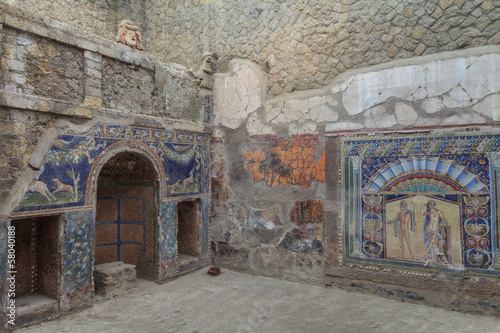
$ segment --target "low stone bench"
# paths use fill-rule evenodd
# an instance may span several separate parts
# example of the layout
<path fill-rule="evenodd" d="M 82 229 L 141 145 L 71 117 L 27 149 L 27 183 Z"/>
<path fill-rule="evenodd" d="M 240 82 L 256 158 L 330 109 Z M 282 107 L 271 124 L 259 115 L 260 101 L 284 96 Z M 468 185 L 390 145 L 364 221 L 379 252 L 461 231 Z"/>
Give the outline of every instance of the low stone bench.
<path fill-rule="evenodd" d="M 120 261 L 96 265 L 94 269 L 95 293 L 100 295 L 113 296 L 120 294 L 127 290 L 137 286 L 136 272 L 135 265 L 129 264 L 125 264 Z"/>

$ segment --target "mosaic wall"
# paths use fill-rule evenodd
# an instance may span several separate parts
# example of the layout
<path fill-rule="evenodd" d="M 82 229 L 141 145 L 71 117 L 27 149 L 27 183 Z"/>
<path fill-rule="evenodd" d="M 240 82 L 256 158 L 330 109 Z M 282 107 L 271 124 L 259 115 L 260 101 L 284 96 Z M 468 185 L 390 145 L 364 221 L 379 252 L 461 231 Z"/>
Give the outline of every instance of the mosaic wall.
<path fill-rule="evenodd" d="M 81 210 L 77 211 L 70 211 L 66 213 L 67 223 L 65 245 L 65 253 L 63 259 L 64 266 L 63 268 L 64 284 L 62 289 L 63 293 L 61 301 L 61 309 L 68 310 L 78 308 L 92 303 L 93 290 L 92 285 L 92 245 L 94 241 L 94 236 L 92 232 L 93 210 Z"/>
<path fill-rule="evenodd" d="M 75 209 L 82 206 L 90 208 L 94 205 L 96 183 L 99 169 L 108 157 L 116 150 L 130 149 L 137 149 L 149 155 L 158 175 L 162 198 L 197 195 L 209 192 L 208 171 L 208 152 L 209 136 L 195 134 L 171 132 L 159 129 L 106 125 L 99 125 L 93 131 L 91 136 L 84 136 L 62 135 L 55 141 L 49 152 L 38 180 L 32 183 L 26 196 L 16 210 L 16 215 L 26 215 L 41 211 L 55 211 Z"/>
<path fill-rule="evenodd" d="M 495 255 L 500 251 L 498 205 L 498 176 L 500 165 L 500 134 L 468 134 L 466 135 L 414 136 L 410 138 L 342 138 L 342 168 L 344 210 L 344 255 L 346 260 L 352 260 L 419 268 L 440 268 L 454 272 L 470 271 L 500 275 L 500 268 L 495 261 Z"/>
<path fill-rule="evenodd" d="M 202 209 L 201 243 L 201 254 L 203 259 L 208 259 L 209 253 L 208 243 L 209 239 L 209 230 L 210 198 L 208 197 L 204 197 L 201 199 L 202 204 L 201 211 Z"/>
<path fill-rule="evenodd" d="M 69 212 L 67 214 L 66 246 L 65 267 L 64 275 L 65 277 L 65 291 L 70 292 L 77 288 L 89 289 L 91 277 L 91 250 L 92 236 L 91 232 L 92 228 L 93 212 L 92 210 Z"/>
<path fill-rule="evenodd" d="M 169 276 L 175 274 L 176 243 L 177 239 L 177 215 L 178 213 L 176 201 L 165 201 L 161 202 L 160 213 L 160 219 L 161 233 L 160 237 L 161 257 L 160 261 L 161 270 L 159 274 Z"/>

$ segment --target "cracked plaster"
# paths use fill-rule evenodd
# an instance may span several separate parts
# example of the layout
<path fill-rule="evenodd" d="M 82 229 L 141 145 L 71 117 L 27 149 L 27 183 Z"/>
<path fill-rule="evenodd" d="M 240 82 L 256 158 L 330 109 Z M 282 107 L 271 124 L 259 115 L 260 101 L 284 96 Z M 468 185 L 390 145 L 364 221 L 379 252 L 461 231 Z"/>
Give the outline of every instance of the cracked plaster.
<path fill-rule="evenodd" d="M 215 125 L 222 125 L 234 129 L 238 128 L 250 114 L 256 111 L 262 106 L 265 99 L 266 91 L 266 81 L 265 76 L 260 68 L 256 65 L 248 61 L 242 60 L 236 60 L 231 63 L 231 73 L 223 75 L 215 75 L 214 80 L 214 109 L 218 111 L 215 117 Z"/>
<path fill-rule="evenodd" d="M 352 130 L 366 128 L 390 128 L 394 126 L 435 126 L 441 124 L 456 124 L 477 123 L 500 120 L 500 116 L 497 111 L 499 104 L 500 81 L 497 70 L 500 66 L 500 53 L 495 49 L 489 53 L 481 55 L 480 51 L 466 53 L 462 56 L 443 60 L 436 56 L 423 58 L 416 64 L 409 61 L 398 61 L 395 67 L 388 67 L 370 72 L 347 74 L 322 89 L 284 95 L 266 102 L 263 112 L 258 116 L 254 113 L 257 108 L 248 97 L 250 90 L 243 90 L 243 95 L 236 94 L 226 99 L 225 109 L 218 108 L 216 123 L 233 128 L 238 127 L 248 116 L 247 130 L 250 135 L 259 135 L 276 134 L 277 126 L 288 125 L 290 134 L 302 134 L 308 131 L 316 132 L 318 125 L 322 124 L 326 126 L 326 131 Z M 249 66 L 233 67 L 233 77 L 248 80 Z M 422 118 L 424 114 L 436 114 L 446 110 L 461 114 L 446 113 L 447 116 Z M 223 84 L 230 85 L 227 76 Z M 237 68 L 241 74 L 234 74 Z M 266 82 L 259 81 L 264 87 Z M 236 104 L 243 105 L 238 108 Z"/>
<path fill-rule="evenodd" d="M 500 67 L 500 54 L 487 54 L 479 57 L 458 58 L 431 62 L 426 64 L 403 66 L 355 75 L 351 81 L 347 80 L 342 84 L 338 84 L 330 91 L 342 91 L 342 87 L 346 87 L 342 97 L 342 101 L 347 113 L 351 116 L 358 114 L 388 100 L 388 98 L 392 97 L 414 101 L 424 100 L 423 109 L 428 113 L 436 113 L 445 107 L 449 108 L 466 107 L 472 105 L 474 101 L 482 98 L 489 94 L 500 91 L 500 81 L 497 74 Z M 443 95 L 449 92 L 448 96 L 442 97 L 443 108 L 435 98 Z"/>

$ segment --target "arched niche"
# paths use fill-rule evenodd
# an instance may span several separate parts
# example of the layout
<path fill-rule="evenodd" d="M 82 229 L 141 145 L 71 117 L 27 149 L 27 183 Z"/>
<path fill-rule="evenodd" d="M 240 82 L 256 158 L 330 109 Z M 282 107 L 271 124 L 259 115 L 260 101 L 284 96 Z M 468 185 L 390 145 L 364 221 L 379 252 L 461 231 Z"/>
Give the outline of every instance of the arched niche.
<path fill-rule="evenodd" d="M 87 190 L 87 198 L 95 207 L 95 248 L 94 261 L 95 265 L 117 261 L 136 265 L 137 274 L 142 277 L 153 280 L 157 278 L 157 262 L 156 253 L 157 241 L 156 219 L 158 215 L 158 203 L 162 195 L 162 191 L 165 187 L 165 175 L 163 167 L 156 154 L 147 146 L 139 142 L 135 142 L 135 147 L 111 146 L 100 154 L 92 167 Z"/>

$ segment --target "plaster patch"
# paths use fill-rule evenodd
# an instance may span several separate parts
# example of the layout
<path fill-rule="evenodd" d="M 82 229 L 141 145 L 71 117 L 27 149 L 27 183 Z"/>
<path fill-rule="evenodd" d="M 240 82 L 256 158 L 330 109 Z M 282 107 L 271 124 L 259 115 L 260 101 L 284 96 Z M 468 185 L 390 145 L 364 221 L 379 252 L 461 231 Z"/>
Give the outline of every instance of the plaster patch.
<path fill-rule="evenodd" d="M 308 105 L 307 100 L 289 100 L 291 101 L 286 101 L 284 105 L 284 114 L 287 122 L 299 121 L 299 120 L 303 119 L 304 122 L 308 117 L 307 118 Z"/>
<path fill-rule="evenodd" d="M 466 58 L 459 58 L 435 62 L 427 64 L 427 73 L 426 80 L 427 96 L 430 97 L 439 96 L 451 90 L 463 81 L 468 61 Z"/>
<path fill-rule="evenodd" d="M 361 124 L 360 123 L 348 122 L 337 122 L 335 123 L 331 123 L 326 125 L 325 131 L 328 132 L 340 131 L 345 130 L 352 130 L 361 129 L 365 127 Z"/>
<path fill-rule="evenodd" d="M 495 121 L 500 120 L 500 92 L 489 96 L 477 104 L 473 106 L 473 110 L 485 116 L 490 118 Z"/>
<path fill-rule="evenodd" d="M 356 75 L 351 83 L 344 92 L 342 99 L 344 106 L 349 115 L 356 115 L 370 108 L 377 104 L 385 102 L 389 97 L 406 98 L 416 92 L 422 85 L 425 80 L 425 68 L 420 65 L 413 65 L 388 69 L 377 72 L 373 72 Z"/>
<path fill-rule="evenodd" d="M 434 98 L 429 98 L 423 101 L 422 103 L 422 107 L 426 113 L 433 114 L 440 111 L 444 109 L 445 107 L 440 98 L 436 97 L 432 97 Z"/>
<path fill-rule="evenodd" d="M 261 73 L 257 73 L 258 69 L 252 67 L 245 63 L 234 62 L 232 66 L 231 74 L 227 76 L 214 76 L 214 108 L 217 112 L 215 118 L 215 125 L 222 125 L 234 129 L 238 128 L 247 117 L 250 114 L 260 108 L 265 97 L 263 90 L 264 83 L 262 82 Z"/>
<path fill-rule="evenodd" d="M 414 125 L 418 118 L 418 113 L 410 106 L 406 104 L 402 103 L 397 103 L 395 107 L 395 115 L 398 121 L 398 123 L 404 126 L 409 126 Z"/>
<path fill-rule="evenodd" d="M 303 134 L 316 133 L 316 128 L 317 128 L 316 124 L 309 122 L 304 122 L 306 123 L 299 124 L 291 123 L 289 126 L 289 135 L 299 135 Z"/>
<path fill-rule="evenodd" d="M 427 89 L 426 91 L 425 87 L 420 87 L 413 95 L 413 101 L 418 101 L 423 99 L 426 98 L 427 94 Z"/>
<path fill-rule="evenodd" d="M 375 119 L 375 123 L 377 128 L 389 128 L 397 124 L 398 124 L 398 122 L 394 114 L 386 114 L 380 117 L 376 118 Z"/>
<path fill-rule="evenodd" d="M 319 122 L 327 122 L 334 121 L 338 120 L 338 114 L 337 112 L 332 110 L 326 105 L 321 105 L 309 110 L 309 116 L 312 121 Z"/>
<path fill-rule="evenodd" d="M 249 118 L 246 126 L 248 132 L 250 136 L 257 135 L 274 135 L 275 133 L 272 127 L 267 125 L 263 123 L 257 113 L 253 113 Z"/>
<path fill-rule="evenodd" d="M 363 115 L 364 117 L 368 117 L 375 116 L 386 113 L 387 111 L 385 107 L 381 105 L 379 105 L 365 111 Z"/>
<path fill-rule="evenodd" d="M 419 118 L 416 123 L 415 126 L 436 126 L 436 124 L 439 124 L 443 122 L 443 120 L 444 119 L 435 117 L 429 118 L 425 118 L 419 117 Z"/>
<path fill-rule="evenodd" d="M 499 92 L 500 90 L 500 81 L 498 75 L 500 68 L 500 55 L 496 54 L 486 54 L 472 61 L 471 65 L 466 71 L 464 79 L 461 83 L 461 85 L 467 92 L 470 97 L 474 99 L 480 99 L 489 94 Z"/>
<path fill-rule="evenodd" d="M 451 124 L 465 124 L 478 123 L 482 123 L 487 122 L 485 118 L 479 115 L 466 113 L 467 114 L 454 115 L 449 117 L 445 119 L 442 123 L 446 125 Z M 435 121 L 434 124 L 435 126 Z"/>
<path fill-rule="evenodd" d="M 308 99 L 308 108 L 311 109 L 312 109 L 325 104 L 326 102 L 326 96 L 315 96 Z"/>

